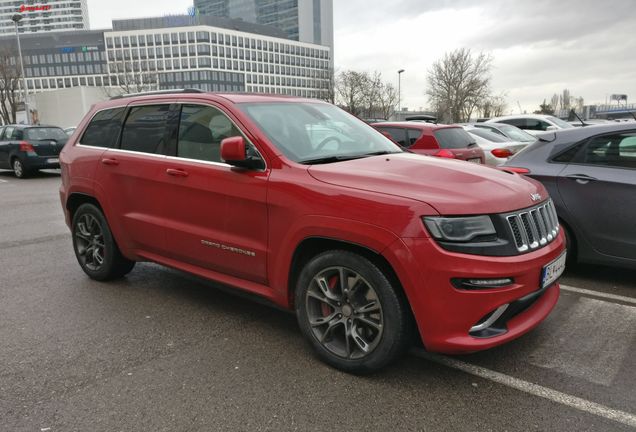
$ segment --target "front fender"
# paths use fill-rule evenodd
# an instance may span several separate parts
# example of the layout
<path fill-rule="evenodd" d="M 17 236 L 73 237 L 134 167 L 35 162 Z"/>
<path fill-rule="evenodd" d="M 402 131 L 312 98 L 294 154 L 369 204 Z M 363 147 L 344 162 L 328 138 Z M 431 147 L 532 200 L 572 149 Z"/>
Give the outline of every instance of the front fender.
<path fill-rule="evenodd" d="M 276 241 L 272 238 L 271 246 L 268 261 L 268 272 L 270 276 L 270 285 L 279 304 L 285 307 L 290 307 L 289 300 L 289 276 L 295 251 L 304 240 L 311 238 L 320 238 L 344 242 L 364 247 L 378 254 L 382 254 L 384 250 L 399 239 L 396 234 L 382 227 L 348 219 L 328 216 L 308 215 L 297 219 L 291 227 L 286 231 L 285 235 Z"/>

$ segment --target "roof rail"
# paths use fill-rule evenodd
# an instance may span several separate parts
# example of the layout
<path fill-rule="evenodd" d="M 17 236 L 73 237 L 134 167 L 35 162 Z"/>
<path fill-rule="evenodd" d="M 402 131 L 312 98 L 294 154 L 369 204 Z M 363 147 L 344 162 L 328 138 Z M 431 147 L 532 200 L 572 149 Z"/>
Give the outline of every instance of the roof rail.
<path fill-rule="evenodd" d="M 204 91 L 197 89 L 188 88 L 184 89 L 179 89 L 163 90 L 153 91 L 134 93 L 125 94 L 116 96 L 110 98 L 110 100 L 114 100 L 126 98 L 131 97 L 143 96 L 160 95 L 180 93 L 188 94 L 189 93 L 204 93 Z"/>

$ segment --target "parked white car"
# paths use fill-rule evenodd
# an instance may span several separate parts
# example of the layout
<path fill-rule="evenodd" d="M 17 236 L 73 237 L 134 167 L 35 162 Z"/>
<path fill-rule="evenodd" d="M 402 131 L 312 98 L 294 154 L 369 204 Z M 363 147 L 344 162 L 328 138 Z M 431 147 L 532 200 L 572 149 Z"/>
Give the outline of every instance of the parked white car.
<path fill-rule="evenodd" d="M 517 115 L 498 117 L 490 119 L 484 123 L 502 123 L 512 125 L 526 131 L 531 134 L 535 135 L 543 133 L 547 131 L 552 131 L 562 129 L 568 129 L 575 128 L 571 124 L 556 117 L 548 115 L 530 114 L 526 114 L 522 115 Z"/>
<path fill-rule="evenodd" d="M 511 125 L 502 123 L 485 123 L 471 123 L 467 125 L 485 129 L 509 139 L 510 141 L 514 141 L 531 144 L 537 140 L 537 137 L 523 130 Z"/>
<path fill-rule="evenodd" d="M 491 166 L 497 166 L 506 162 L 508 158 L 515 154 L 527 146 L 527 142 L 512 141 L 508 138 L 483 128 L 478 128 L 471 125 L 464 125 L 463 127 L 471 136 L 480 148 L 484 151 L 485 157 L 485 164 Z"/>

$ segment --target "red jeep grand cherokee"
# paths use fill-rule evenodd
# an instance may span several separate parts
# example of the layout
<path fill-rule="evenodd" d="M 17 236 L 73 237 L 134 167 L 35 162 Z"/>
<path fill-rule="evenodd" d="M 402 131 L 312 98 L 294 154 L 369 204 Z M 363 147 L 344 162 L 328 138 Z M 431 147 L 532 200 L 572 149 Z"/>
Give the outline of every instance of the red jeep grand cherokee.
<path fill-rule="evenodd" d="M 426 349 L 446 353 L 465 353 L 490 348 L 519 337 L 539 324 L 551 312 L 559 295 L 558 279 L 565 261 L 563 236 L 550 198 L 541 184 L 517 175 L 451 159 L 431 159 L 406 153 L 376 130 L 332 105 L 314 100 L 283 97 L 177 91 L 167 94 L 132 95 L 96 105 L 61 152 L 62 180 L 60 195 L 79 265 L 94 280 L 119 278 L 131 271 L 136 261 L 152 261 L 263 296 L 278 305 L 296 311 L 300 328 L 319 356 L 329 364 L 349 372 L 369 372 L 385 366 L 406 350 L 414 321 Z"/>

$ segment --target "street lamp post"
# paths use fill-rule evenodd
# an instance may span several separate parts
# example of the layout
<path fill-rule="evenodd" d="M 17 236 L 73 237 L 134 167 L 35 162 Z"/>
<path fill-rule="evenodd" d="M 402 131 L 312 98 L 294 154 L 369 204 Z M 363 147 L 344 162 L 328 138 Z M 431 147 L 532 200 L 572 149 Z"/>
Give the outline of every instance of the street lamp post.
<path fill-rule="evenodd" d="M 23 95 L 25 108 L 26 120 L 26 124 L 30 124 L 30 112 L 28 102 L 28 96 L 27 83 L 25 73 L 20 40 L 18 26 L 18 22 L 22 20 L 23 16 L 19 13 L 15 13 L 11 18 L 15 25 L 16 37 L 17 38 L 18 52 L 23 82 Z"/>
<path fill-rule="evenodd" d="M 398 69 L 398 113 L 401 112 L 401 74 L 406 71 L 404 69 L 400 69 L 399 71 Z"/>

